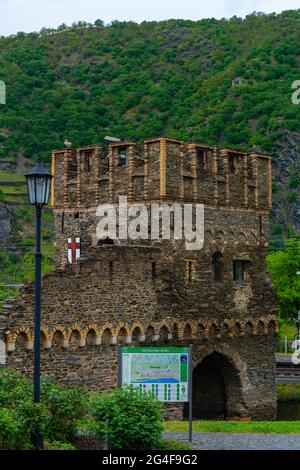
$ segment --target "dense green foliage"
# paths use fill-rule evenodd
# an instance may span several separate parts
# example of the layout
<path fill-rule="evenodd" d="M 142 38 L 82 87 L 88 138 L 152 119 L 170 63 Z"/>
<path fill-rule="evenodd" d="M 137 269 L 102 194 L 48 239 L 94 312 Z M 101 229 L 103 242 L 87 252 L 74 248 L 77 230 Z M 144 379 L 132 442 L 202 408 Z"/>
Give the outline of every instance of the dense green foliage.
<path fill-rule="evenodd" d="M 277 419 L 284 420 L 288 420 L 295 421 L 300 419 L 300 384 L 277 384 Z"/>
<path fill-rule="evenodd" d="M 65 444 L 75 436 L 77 428 L 77 421 L 83 416 L 86 411 L 86 392 L 81 389 L 65 389 L 57 385 L 49 378 L 43 380 L 41 390 L 41 405 L 33 404 L 33 389 L 32 385 L 25 377 L 20 374 L 4 368 L 0 373 L 0 449 L 27 449 L 31 448 L 30 438 L 38 423 L 49 448 L 65 448 Z"/>
<path fill-rule="evenodd" d="M 296 401 L 300 403 L 300 385 L 298 384 L 277 384 L 277 399 L 280 401 L 290 401 L 294 402 Z"/>
<path fill-rule="evenodd" d="M 99 424 L 98 433 L 99 437 L 106 440 L 109 449 L 148 450 L 162 448 L 162 422 L 163 408 L 161 402 L 156 401 L 150 394 L 144 394 L 140 395 L 139 390 L 129 387 L 124 387 L 101 395 L 93 394 L 90 403 L 90 412 Z"/>
<path fill-rule="evenodd" d="M 296 275 L 300 270 L 300 241 L 296 238 L 292 238 L 287 240 L 283 251 L 275 252 L 270 253 L 267 259 L 267 268 L 272 278 L 280 304 L 280 312 L 282 317 L 291 318 L 295 318 L 300 307 L 300 275 Z"/>
<path fill-rule="evenodd" d="M 234 17 L 229 20 L 204 19 L 199 21 L 177 20 L 135 23 L 114 21 L 107 27 L 99 20 L 93 25 L 81 22 L 71 27 L 63 25 L 56 30 L 44 28 L 41 32 L 28 34 L 20 33 L 13 37 L 0 37 L 0 78 L 7 83 L 7 105 L 1 107 L 0 122 L 0 143 L 5 143 L 0 153 L 4 156 L 22 149 L 29 158 L 38 155 L 49 160 L 52 148 L 63 146 L 64 137 L 68 137 L 75 145 L 102 142 L 104 135 L 109 133 L 121 138 L 138 140 L 162 134 L 186 140 L 191 139 L 208 143 L 247 147 L 257 144 L 266 150 L 270 149 L 280 128 L 298 130 L 300 122 L 298 108 L 291 103 L 292 81 L 299 79 L 300 49 L 300 9 L 271 15 L 256 14 L 248 15 L 244 20 Z M 291 189 L 297 183 L 293 178 Z"/>
<path fill-rule="evenodd" d="M 164 443 L 162 437 L 162 420 L 163 408 L 161 403 L 156 400 L 149 394 L 140 395 L 138 391 L 130 387 L 115 390 L 102 394 L 88 392 L 82 388 L 64 388 L 54 383 L 52 379 L 46 376 L 42 379 L 40 404 L 33 404 L 33 386 L 24 375 L 4 368 L 0 373 L 0 449 L 31 449 L 31 435 L 38 424 L 44 438 L 46 450 L 61 449 L 70 450 L 74 448 L 72 442 L 79 436 L 87 436 L 94 437 L 103 442 L 107 442 L 110 449 L 129 449 L 133 450 L 142 449 L 148 450 L 155 449 L 176 449 L 176 442 Z"/>

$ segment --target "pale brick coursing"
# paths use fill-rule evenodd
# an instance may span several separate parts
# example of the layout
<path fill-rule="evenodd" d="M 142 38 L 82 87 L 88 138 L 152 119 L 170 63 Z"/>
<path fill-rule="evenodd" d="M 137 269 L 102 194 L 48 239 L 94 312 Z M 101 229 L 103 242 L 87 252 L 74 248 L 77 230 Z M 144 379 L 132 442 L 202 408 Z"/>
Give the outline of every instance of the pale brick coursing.
<path fill-rule="evenodd" d="M 275 336 L 277 331 L 276 302 L 270 281 L 264 269 L 268 243 L 268 215 L 270 207 L 270 157 L 188 144 L 166 139 L 145 141 L 142 154 L 141 147 L 131 142 L 110 146 L 107 160 L 101 147 L 85 147 L 74 152 L 67 150 L 54 152 L 52 167 L 55 175 L 52 194 L 55 216 L 55 239 L 57 251 L 57 268 L 43 278 L 42 353 L 42 373 L 54 373 L 58 381 L 68 385 L 83 384 L 94 390 L 104 390 L 117 384 L 117 344 L 161 345 L 193 344 L 195 368 L 210 353 L 218 352 L 227 358 L 228 366 L 224 363 L 224 380 L 228 390 L 227 415 L 251 416 L 258 419 L 275 417 Z M 99 245 L 96 236 L 96 206 L 102 202 L 117 202 L 119 195 L 127 195 L 130 202 L 199 202 L 205 204 L 205 244 L 201 251 L 186 251 L 184 241 L 119 241 L 112 245 Z M 32 375 L 33 343 L 33 284 L 28 284 L 23 290 L 21 298 L 0 314 L 0 332 L 7 345 L 6 365 Z M 73 266 L 67 265 L 66 239 L 78 235 L 81 239 L 81 262 Z M 241 284 L 232 280 L 232 259 L 249 260 L 245 282 Z M 212 277 L 212 256 L 216 251 L 223 255 L 222 282 L 214 281 Z M 127 164 L 125 168 L 118 166 L 118 153 L 126 152 Z M 169 406 L 174 416 L 182 413 L 182 406 Z M 187 265 L 191 261 L 193 266 L 192 279 L 187 279 Z"/>

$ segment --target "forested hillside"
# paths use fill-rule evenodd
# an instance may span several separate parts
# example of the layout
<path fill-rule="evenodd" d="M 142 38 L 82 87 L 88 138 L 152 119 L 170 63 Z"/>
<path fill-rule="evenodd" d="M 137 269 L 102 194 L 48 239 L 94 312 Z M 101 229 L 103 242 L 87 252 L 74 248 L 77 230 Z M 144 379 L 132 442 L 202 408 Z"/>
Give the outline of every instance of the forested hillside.
<path fill-rule="evenodd" d="M 208 20 L 194 21 L 174 20 L 159 22 L 146 22 L 141 24 L 116 22 L 104 28 L 100 20 L 94 25 L 79 25 L 69 28 L 62 26 L 57 29 L 0 39 L 0 76 L 7 84 L 7 107 L 1 107 L 0 124 L 4 145 L 2 155 L 24 149 L 25 155 L 31 157 L 39 154 L 48 160 L 51 149 L 61 146 L 66 135 L 76 144 L 99 142 L 108 131 L 122 138 L 139 139 L 164 134 L 177 138 L 244 147 L 259 145 L 266 150 L 271 150 L 281 128 L 299 131 L 299 108 L 291 103 L 291 86 L 293 81 L 300 78 L 300 10 L 275 15 L 249 16 L 244 20 L 236 18 L 226 21 Z"/>
<path fill-rule="evenodd" d="M 0 163 L 4 172 L 7 161 L 11 172 L 13 163 L 23 156 L 33 160 L 38 154 L 46 162 L 50 161 L 51 150 L 62 146 L 66 137 L 76 145 L 102 143 L 104 135 L 110 134 L 120 138 L 138 140 L 163 135 L 190 141 L 267 151 L 274 153 L 274 203 L 272 237 L 280 238 L 300 229 L 299 184 L 300 105 L 291 104 L 292 83 L 300 78 L 300 10 L 268 15 L 252 14 L 243 20 L 236 17 L 226 20 L 207 19 L 198 21 L 176 20 L 136 23 L 116 21 L 106 27 L 100 19 L 91 24 L 80 22 L 70 27 L 62 25 L 56 29 L 44 29 L 39 32 L 0 38 L 0 80 L 5 80 L 7 87 L 7 104 L 0 107 Z"/>

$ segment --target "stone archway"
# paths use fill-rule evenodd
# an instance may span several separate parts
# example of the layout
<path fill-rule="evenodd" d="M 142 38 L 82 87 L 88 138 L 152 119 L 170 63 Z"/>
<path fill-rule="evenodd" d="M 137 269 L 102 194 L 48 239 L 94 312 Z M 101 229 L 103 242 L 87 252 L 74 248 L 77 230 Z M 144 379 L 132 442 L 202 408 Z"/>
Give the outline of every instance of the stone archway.
<path fill-rule="evenodd" d="M 247 415 L 245 404 L 243 397 L 242 383 L 240 371 L 236 364 L 222 352 L 213 351 L 208 354 L 194 367 L 193 374 L 193 419 L 222 419 L 230 417 L 239 417 Z"/>

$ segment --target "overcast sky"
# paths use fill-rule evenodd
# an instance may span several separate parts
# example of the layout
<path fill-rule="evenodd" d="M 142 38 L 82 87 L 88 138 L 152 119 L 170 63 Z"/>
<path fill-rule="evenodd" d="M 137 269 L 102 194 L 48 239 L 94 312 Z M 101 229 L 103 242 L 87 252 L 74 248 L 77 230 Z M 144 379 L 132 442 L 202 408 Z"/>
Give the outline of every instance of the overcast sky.
<path fill-rule="evenodd" d="M 145 20 L 158 20 L 174 18 L 197 19 L 212 17 L 219 18 L 236 16 L 243 16 L 254 11 L 273 12 L 279 12 L 283 10 L 300 8 L 299 0 L 176 0 L 55 0 L 0 0 L 0 35 L 7 35 L 22 31 L 26 32 L 38 31 L 43 27 L 55 27 L 63 23 L 70 24 L 75 21 L 84 20 L 92 23 L 98 18 L 103 20 L 107 23 L 114 19 L 121 20 L 132 20 L 138 22 Z"/>

